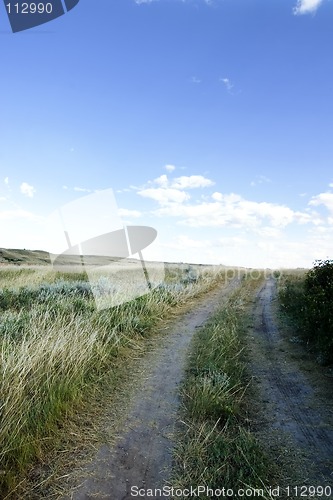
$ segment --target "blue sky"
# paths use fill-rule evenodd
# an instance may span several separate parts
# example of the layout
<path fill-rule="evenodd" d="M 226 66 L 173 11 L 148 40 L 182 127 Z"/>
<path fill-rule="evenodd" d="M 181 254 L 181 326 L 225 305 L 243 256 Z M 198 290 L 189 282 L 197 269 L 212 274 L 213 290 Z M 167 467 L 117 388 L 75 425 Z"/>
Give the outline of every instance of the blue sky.
<path fill-rule="evenodd" d="M 155 243 L 143 252 L 149 259 L 248 266 L 288 267 L 311 266 L 315 259 L 333 258 L 333 58 L 333 2 L 329 0 L 140 0 L 82 0 L 71 12 L 45 25 L 12 35 L 4 7 L 0 6 L 0 54 L 1 60 L 0 101 L 0 247 L 52 250 L 46 232 L 48 215 L 66 203 L 99 190 L 113 188 L 124 224 L 151 225 L 159 232 Z"/>

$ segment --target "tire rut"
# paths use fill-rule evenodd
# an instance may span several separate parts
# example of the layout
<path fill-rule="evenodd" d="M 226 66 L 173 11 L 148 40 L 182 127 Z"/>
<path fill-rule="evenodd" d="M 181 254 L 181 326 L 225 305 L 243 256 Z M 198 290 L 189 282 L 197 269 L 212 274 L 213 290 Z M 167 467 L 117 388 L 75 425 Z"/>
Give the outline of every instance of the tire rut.
<path fill-rule="evenodd" d="M 271 429 L 282 433 L 290 437 L 294 447 L 298 448 L 307 463 L 308 480 L 322 484 L 321 478 L 333 481 L 333 429 L 332 414 L 325 406 L 329 406 L 330 401 L 323 401 L 317 393 L 316 388 L 311 381 L 300 369 L 296 362 L 290 358 L 288 345 L 282 337 L 276 325 L 273 304 L 276 297 L 276 281 L 270 277 L 264 284 L 258 293 L 254 313 L 255 318 L 254 341 L 259 346 L 252 350 L 257 353 L 261 366 L 259 367 L 252 363 L 254 372 L 259 383 L 261 396 L 267 409 Z M 321 382 L 327 384 L 327 380 Z"/>

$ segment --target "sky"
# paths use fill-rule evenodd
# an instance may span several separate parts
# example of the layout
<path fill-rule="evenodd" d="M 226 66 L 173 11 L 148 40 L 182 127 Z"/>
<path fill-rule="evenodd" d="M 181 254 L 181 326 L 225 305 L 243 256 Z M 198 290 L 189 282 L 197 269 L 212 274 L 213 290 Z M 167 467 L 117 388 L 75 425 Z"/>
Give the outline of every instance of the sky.
<path fill-rule="evenodd" d="M 255 267 L 311 267 L 316 259 L 332 258 L 333 250 L 333 1 L 329 0 L 81 0 L 73 10 L 53 21 L 32 29 L 12 34 L 4 6 L 0 5 L 0 247 L 54 250 L 50 214 L 71 202 L 112 188 L 121 224 L 149 226 L 158 230 L 155 242 L 143 250 L 145 259 Z M 76 232 L 84 234 L 88 226 L 91 234 L 100 227 L 77 213 Z"/>

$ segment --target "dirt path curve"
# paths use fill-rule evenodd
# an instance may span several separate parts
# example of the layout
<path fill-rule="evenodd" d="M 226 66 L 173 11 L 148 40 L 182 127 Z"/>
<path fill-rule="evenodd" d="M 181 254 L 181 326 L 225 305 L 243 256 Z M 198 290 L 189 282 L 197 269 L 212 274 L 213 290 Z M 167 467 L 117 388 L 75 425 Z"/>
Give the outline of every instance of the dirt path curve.
<path fill-rule="evenodd" d="M 261 427 L 258 432 L 268 448 L 280 450 L 284 446 L 285 452 L 282 462 L 293 462 L 293 475 L 290 479 L 298 482 L 299 486 L 304 484 L 321 485 L 331 485 L 333 489 L 333 380 L 326 376 L 325 370 L 309 360 L 303 346 L 293 344 L 290 339 L 283 336 L 277 327 L 276 316 L 276 281 L 271 277 L 265 281 L 257 296 L 254 308 L 254 325 L 251 349 L 252 353 L 252 372 L 254 373 L 259 395 L 258 410 L 262 417 Z"/>
<path fill-rule="evenodd" d="M 239 285 L 238 279 L 208 293 L 205 297 L 197 301 L 196 307 L 169 324 L 167 334 L 159 339 L 154 349 L 142 359 L 144 375 L 144 379 L 140 384 L 125 421 L 124 428 L 114 448 L 105 445 L 99 451 L 95 460 L 87 469 L 85 481 L 74 490 L 68 498 L 75 500 L 101 499 L 116 500 L 123 500 L 131 498 L 131 487 L 146 488 L 162 488 L 168 480 L 172 463 L 172 437 L 177 424 L 176 415 L 180 404 L 177 393 L 184 374 L 185 359 L 191 339 L 196 329 L 204 324 L 217 309 L 228 294 Z"/>

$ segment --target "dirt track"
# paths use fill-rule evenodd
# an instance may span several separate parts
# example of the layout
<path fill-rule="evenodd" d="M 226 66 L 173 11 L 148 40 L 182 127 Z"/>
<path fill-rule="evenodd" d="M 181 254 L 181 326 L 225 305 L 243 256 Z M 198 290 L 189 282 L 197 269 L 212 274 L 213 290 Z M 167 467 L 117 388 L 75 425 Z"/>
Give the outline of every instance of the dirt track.
<path fill-rule="evenodd" d="M 264 447 L 281 469 L 281 487 L 309 485 L 331 485 L 333 491 L 333 379 L 328 377 L 327 370 L 313 363 L 306 354 L 304 346 L 290 342 L 290 335 L 279 331 L 276 319 L 276 281 L 268 278 L 261 287 L 253 304 L 253 327 L 249 329 L 249 368 L 253 375 L 255 398 L 253 402 L 253 429 Z M 122 429 L 115 446 L 105 445 L 99 450 L 95 459 L 81 474 L 81 480 L 64 500 L 87 500 L 91 499 L 126 500 L 131 498 L 131 487 L 148 488 L 161 488 L 168 483 L 172 461 L 173 435 L 177 426 L 178 388 L 184 374 L 184 364 L 190 341 L 196 329 L 206 322 L 238 282 L 234 280 L 229 286 L 214 290 L 196 303 L 195 308 L 170 323 L 165 333 L 156 340 L 154 348 L 140 361 L 144 375 L 137 385 L 136 392 L 124 419 Z M 290 500 L 297 497 L 283 495 L 278 497 Z"/>
<path fill-rule="evenodd" d="M 250 348 L 252 362 L 251 368 L 258 391 L 259 397 L 257 401 L 257 434 L 268 450 L 276 454 L 276 459 L 283 470 L 290 474 L 289 480 L 286 476 L 282 478 L 285 485 L 328 485 L 333 486 L 333 381 L 327 369 L 320 367 L 310 360 L 303 345 L 292 342 L 295 338 L 281 334 L 276 325 L 276 284 L 273 278 L 266 280 L 258 293 L 254 307 L 254 325 Z"/>
<path fill-rule="evenodd" d="M 66 499 L 83 500 L 93 499 L 124 500 L 131 498 L 131 487 L 136 486 L 140 488 L 161 488 L 168 482 L 172 460 L 173 433 L 177 425 L 176 413 L 179 407 L 178 388 L 183 378 L 185 359 L 191 339 L 196 329 L 206 322 L 211 315 L 215 312 L 229 293 L 238 285 L 239 281 L 235 280 L 227 285 L 210 292 L 203 298 L 196 302 L 195 308 L 170 324 L 166 334 L 157 340 L 155 348 L 141 361 L 144 378 L 140 383 L 127 416 L 124 421 L 124 426 L 115 447 L 104 446 L 99 450 L 95 460 L 86 469 L 83 474 L 83 480 Z"/>

